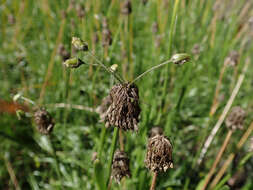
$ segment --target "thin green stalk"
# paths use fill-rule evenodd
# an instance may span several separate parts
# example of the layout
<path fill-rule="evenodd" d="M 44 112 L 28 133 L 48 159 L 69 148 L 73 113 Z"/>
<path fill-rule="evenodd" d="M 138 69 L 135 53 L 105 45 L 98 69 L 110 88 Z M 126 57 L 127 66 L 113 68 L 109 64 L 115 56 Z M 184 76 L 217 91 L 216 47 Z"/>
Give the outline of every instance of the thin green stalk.
<path fill-rule="evenodd" d="M 90 52 L 88 52 L 89 55 L 93 58 L 94 58 L 95 61 L 103 68 L 109 73 L 113 75 L 119 82 L 123 83 L 124 82 L 122 78 L 116 73 L 109 68 L 104 65 L 97 57 Z"/>
<path fill-rule="evenodd" d="M 119 128 L 115 127 L 114 129 L 112 141 L 111 148 L 109 156 L 108 169 L 108 175 L 107 184 L 108 186 L 109 182 L 111 174 L 111 167 L 113 159 L 114 153 L 116 146 L 118 136 Z"/>
<path fill-rule="evenodd" d="M 69 88 L 70 79 L 70 75 L 71 71 L 70 69 L 67 69 L 67 76 L 65 82 L 65 92 L 64 96 L 65 102 L 69 103 L 68 102 Z M 66 108 L 64 111 L 64 128 L 66 127 L 68 112 L 68 111 Z"/>
<path fill-rule="evenodd" d="M 99 153 L 98 156 L 99 154 L 99 159 L 101 159 L 103 149 L 105 136 L 106 136 L 106 127 L 103 127 L 101 133 L 100 139 L 101 141 L 100 142 Z"/>
<path fill-rule="evenodd" d="M 165 65 L 171 62 L 171 59 L 168 60 L 164 62 L 149 69 L 134 79 L 130 84 L 131 84 L 135 82 L 141 78 L 145 75 L 152 71 Z"/>
<path fill-rule="evenodd" d="M 176 18 L 179 2 L 181 0 L 175 0 L 174 6 L 173 9 L 172 17 L 170 27 L 169 39 L 168 46 L 168 56 L 171 56 L 171 50 L 172 44 L 172 40 L 175 28 Z M 169 75 L 169 66 L 166 67 L 165 76 L 165 80 L 163 88 L 162 95 L 163 100 L 165 100 L 167 86 L 168 84 L 167 76 Z M 160 118 L 162 117 L 159 117 L 159 119 L 158 123 L 160 122 Z M 162 107 L 160 110 L 161 113 L 162 109 Z"/>

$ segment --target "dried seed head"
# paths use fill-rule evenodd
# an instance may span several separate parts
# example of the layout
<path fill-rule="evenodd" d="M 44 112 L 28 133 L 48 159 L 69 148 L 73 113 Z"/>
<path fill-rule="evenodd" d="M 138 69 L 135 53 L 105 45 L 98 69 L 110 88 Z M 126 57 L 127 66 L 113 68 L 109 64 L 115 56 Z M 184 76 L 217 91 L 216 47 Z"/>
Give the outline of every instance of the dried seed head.
<path fill-rule="evenodd" d="M 185 53 L 181 53 L 177 54 L 174 54 L 171 58 L 171 60 L 174 64 L 181 65 L 189 61 L 190 59 L 190 55 Z"/>
<path fill-rule="evenodd" d="M 77 37 L 72 37 L 72 43 L 75 48 L 76 49 L 80 51 L 88 51 L 88 44 L 79 38 Z"/>
<path fill-rule="evenodd" d="M 201 46 L 198 44 L 194 44 L 194 45 L 191 51 L 193 53 L 191 54 L 198 55 L 199 55 L 201 51 Z"/>
<path fill-rule="evenodd" d="M 131 14 L 132 10 L 131 0 L 125 0 L 123 4 L 121 12 L 122 14 L 127 15 Z"/>
<path fill-rule="evenodd" d="M 16 20 L 14 16 L 11 14 L 9 14 L 8 17 L 8 23 L 11 25 L 15 24 Z"/>
<path fill-rule="evenodd" d="M 54 126 L 54 122 L 50 114 L 44 109 L 46 108 L 39 108 L 34 114 L 34 120 L 37 126 L 38 131 L 42 134 L 48 135 L 49 134 L 52 132 Z"/>
<path fill-rule="evenodd" d="M 63 63 L 66 67 L 71 68 L 77 68 L 83 64 L 85 63 L 82 61 L 82 60 L 75 57 L 76 58 L 72 58 L 68 59 Z"/>
<path fill-rule="evenodd" d="M 85 15 L 85 9 L 83 5 L 79 4 L 77 4 L 76 9 L 77 16 L 80 18 L 83 18 Z"/>
<path fill-rule="evenodd" d="M 70 54 L 65 48 L 63 44 L 60 44 L 58 48 L 58 53 L 61 57 L 63 61 L 65 61 L 70 58 Z"/>
<path fill-rule="evenodd" d="M 116 150 L 114 154 L 114 156 L 112 166 L 112 172 L 111 176 L 114 178 L 117 183 L 120 183 L 121 179 L 126 176 L 129 177 L 131 177 L 131 174 L 129 166 L 129 159 L 124 151 Z"/>
<path fill-rule="evenodd" d="M 147 0 L 142 0 L 142 4 L 145 5 L 147 5 L 145 4 L 149 1 Z"/>
<path fill-rule="evenodd" d="M 107 111 L 105 120 L 106 124 L 106 126 L 114 126 L 124 130 L 133 130 L 138 131 L 138 129 L 139 115 L 141 110 L 139 105 L 139 101 L 138 88 L 135 84 L 123 83 L 125 84 L 118 84 L 112 87 L 111 92 L 110 90 L 110 95 L 112 102 Z"/>
<path fill-rule="evenodd" d="M 108 23 L 106 18 L 103 19 L 102 27 L 103 25 L 102 34 L 102 44 L 105 48 L 105 46 L 110 46 L 112 43 L 112 37 L 111 32 L 109 28 Z"/>
<path fill-rule="evenodd" d="M 153 35 L 156 35 L 158 33 L 159 27 L 158 23 L 156 22 L 155 21 L 152 25 L 152 31 Z"/>
<path fill-rule="evenodd" d="M 239 62 L 239 53 L 235 51 L 232 51 L 230 52 L 228 57 L 226 57 L 225 62 L 225 64 L 230 66 L 235 67 Z"/>
<path fill-rule="evenodd" d="M 162 135 L 163 133 L 163 129 L 160 127 L 156 126 L 156 127 L 151 128 L 149 132 L 149 138 L 153 137 L 157 135 Z"/>
<path fill-rule="evenodd" d="M 168 168 L 173 168 L 172 153 L 172 146 L 170 142 L 165 136 L 161 135 L 156 135 L 148 140 L 147 152 L 145 162 L 146 167 L 152 171 L 155 172 L 166 172 Z"/>
<path fill-rule="evenodd" d="M 237 106 L 235 107 L 233 107 L 230 113 L 225 122 L 227 127 L 231 130 L 242 129 L 243 129 L 243 123 L 246 116 L 246 113 L 241 107 Z"/>

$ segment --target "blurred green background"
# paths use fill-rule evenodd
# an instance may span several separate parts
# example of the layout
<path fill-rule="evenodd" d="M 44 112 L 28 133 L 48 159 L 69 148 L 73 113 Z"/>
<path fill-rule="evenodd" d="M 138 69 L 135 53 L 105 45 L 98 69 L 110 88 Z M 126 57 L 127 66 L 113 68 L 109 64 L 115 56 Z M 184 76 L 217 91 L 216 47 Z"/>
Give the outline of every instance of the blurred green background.
<path fill-rule="evenodd" d="M 253 178 L 252 142 L 247 138 L 244 145 L 239 149 L 235 147 L 253 120 L 253 67 L 252 63 L 253 13 L 253 2 L 246 0 L 148 0 L 130 1 L 131 7 L 123 0 L 0 0 L 0 157 L 0 189 L 107 189 L 103 181 L 107 180 L 109 153 L 113 132 L 112 128 L 104 130 L 104 123 L 99 122 L 99 115 L 94 112 L 115 82 L 113 78 L 99 67 L 93 66 L 94 60 L 85 54 L 76 53 L 71 46 L 71 37 L 76 36 L 87 42 L 91 51 L 109 67 L 114 64 L 118 65 L 117 71 L 125 80 L 130 81 L 149 68 L 169 59 L 174 53 L 189 53 L 192 61 L 181 66 L 169 64 L 137 81 L 142 109 L 138 132 L 124 132 L 124 147 L 130 159 L 131 178 L 124 178 L 120 185 L 113 181 L 111 189 L 149 189 L 152 174 L 145 167 L 144 163 L 148 133 L 153 126 L 160 126 L 171 140 L 173 147 L 174 168 L 158 176 L 156 189 L 178 190 L 199 189 L 208 173 L 223 142 L 228 129 L 222 125 L 207 152 L 201 165 L 197 165 L 197 160 L 207 137 L 221 115 L 241 74 L 245 77 L 232 106 L 241 106 L 247 113 L 243 131 L 235 131 L 216 170 L 216 174 L 230 154 L 234 153 L 235 157 L 216 187 L 216 189 L 239 189 L 248 190 L 253 189 Z M 18 93 L 36 102 L 36 104 L 46 107 L 53 117 L 56 124 L 53 133 L 49 136 L 39 135 L 31 117 L 34 107 L 26 101 L 20 100 L 14 102 L 12 97 Z M 73 70 L 63 67 L 63 59 L 70 56 L 80 56 L 87 64 Z M 73 108 L 61 107 L 62 103 L 82 106 L 82 110 Z M 97 162 L 92 161 L 93 152 L 99 152 Z M 24 110 L 25 114 L 18 118 L 15 111 Z M 245 72 L 241 71 L 245 65 L 250 64 Z M 236 58 L 231 55 L 238 53 Z M 232 184 L 231 179 L 237 182 Z"/>

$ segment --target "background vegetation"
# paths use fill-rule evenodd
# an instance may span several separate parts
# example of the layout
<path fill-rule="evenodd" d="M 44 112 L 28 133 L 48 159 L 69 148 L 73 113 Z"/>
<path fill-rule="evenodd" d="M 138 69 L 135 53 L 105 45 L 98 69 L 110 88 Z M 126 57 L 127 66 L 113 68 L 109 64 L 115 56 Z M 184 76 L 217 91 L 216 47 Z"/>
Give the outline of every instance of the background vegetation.
<path fill-rule="evenodd" d="M 252 44 L 253 30 L 253 2 L 245 0 L 190 0 L 152 0 L 132 1 L 132 12 L 128 14 L 122 12 L 124 1 L 110 0 L 80 0 L 73 1 L 63 0 L 59 1 L 41 0 L 1 0 L 0 6 L 0 156 L 0 189 L 105 189 L 102 181 L 107 179 L 109 154 L 113 131 L 111 127 L 105 131 L 105 139 L 101 138 L 105 125 L 99 121 L 99 115 L 92 110 L 99 106 L 103 97 L 107 95 L 113 84 L 113 78 L 97 66 L 83 65 L 77 69 L 70 70 L 62 65 L 63 60 L 58 52 L 59 45 L 63 44 L 68 52 L 72 52 L 71 47 L 71 36 L 78 36 L 88 43 L 91 50 L 108 66 L 117 64 L 119 73 L 127 80 L 132 80 L 147 69 L 168 59 L 175 53 L 183 52 L 191 54 L 192 61 L 181 66 L 170 64 L 149 74 L 137 82 L 139 89 L 142 110 L 138 133 L 124 132 L 124 148 L 130 158 L 131 178 L 124 179 L 120 185 L 112 182 L 112 189 L 148 189 L 151 182 L 151 175 L 144 165 L 148 132 L 153 126 L 157 125 L 163 128 L 165 135 L 169 137 L 173 145 L 174 168 L 158 176 L 157 189 L 185 190 L 199 189 L 211 167 L 228 131 L 223 123 L 208 150 L 201 165 L 196 163 L 204 143 L 223 111 L 240 75 L 246 75 L 232 106 L 239 105 L 247 111 L 247 116 L 243 130 L 234 132 L 217 168 L 216 173 L 232 152 L 236 155 L 215 189 L 253 189 L 252 174 L 252 154 L 249 140 L 239 149 L 235 147 L 253 120 Z M 46 136 L 38 134 L 31 118 L 32 106 L 26 101 L 13 102 L 13 95 L 21 93 L 26 97 L 45 107 L 52 115 L 56 124 L 52 135 Z M 104 18 L 107 18 L 108 28 L 111 32 L 112 42 L 110 46 L 102 46 Z M 232 50 L 236 51 L 240 54 L 237 66 L 224 66 L 224 62 Z M 84 110 L 60 107 L 59 103 L 81 105 Z M 22 109 L 27 113 L 19 119 L 15 113 L 17 109 Z M 99 152 L 97 163 L 92 162 L 93 152 Z M 228 180 L 241 180 L 235 185 L 231 185 Z M 87 63 L 92 64 L 94 60 L 84 56 Z M 249 64 L 245 73 L 241 72 L 245 64 Z"/>

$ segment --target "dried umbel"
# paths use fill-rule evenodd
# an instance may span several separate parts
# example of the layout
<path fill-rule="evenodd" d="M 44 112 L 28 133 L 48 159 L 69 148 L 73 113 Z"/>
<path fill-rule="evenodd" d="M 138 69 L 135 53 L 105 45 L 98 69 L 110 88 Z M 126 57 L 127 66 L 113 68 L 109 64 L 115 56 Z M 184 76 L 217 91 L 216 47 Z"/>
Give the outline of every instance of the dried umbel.
<path fill-rule="evenodd" d="M 246 113 L 241 107 L 237 106 L 235 107 L 233 107 L 230 113 L 225 122 L 227 127 L 231 130 L 242 129 L 243 129 L 243 123 L 246 116 Z"/>
<path fill-rule="evenodd" d="M 44 109 L 46 108 L 39 108 L 34 114 L 34 120 L 37 126 L 38 131 L 42 134 L 45 134 L 46 135 L 51 133 L 53 129 L 54 126 L 54 122 L 50 114 Z"/>
<path fill-rule="evenodd" d="M 116 152 L 115 150 L 112 166 L 112 171 L 111 175 L 115 180 L 118 183 L 120 183 L 121 179 L 126 176 L 129 177 L 131 177 L 131 174 L 129 166 L 129 159 L 124 151 L 121 151 L 117 150 Z"/>
<path fill-rule="evenodd" d="M 139 115 L 141 110 L 139 104 L 139 100 L 138 89 L 136 85 L 134 84 L 125 83 L 123 84 L 118 84 L 112 87 L 111 92 L 110 90 L 110 95 L 112 102 L 107 111 L 105 120 L 107 128 L 109 126 L 114 126 L 124 130 L 133 130 L 138 131 L 138 129 Z"/>
<path fill-rule="evenodd" d="M 230 66 L 235 67 L 239 62 L 239 53 L 235 51 L 231 51 L 229 54 L 229 55 L 225 60 L 225 64 Z"/>
<path fill-rule="evenodd" d="M 132 11 L 132 9 L 131 0 L 125 0 L 122 7 L 121 13 L 127 15 L 129 15 Z"/>
<path fill-rule="evenodd" d="M 152 171 L 155 172 L 166 172 L 168 168 L 173 168 L 172 153 L 172 146 L 170 142 L 165 136 L 161 135 L 156 135 L 148 140 L 147 152 L 145 162 L 146 167 Z"/>
<path fill-rule="evenodd" d="M 149 132 L 149 138 L 153 137 L 157 135 L 162 135 L 163 133 L 163 129 L 160 127 L 156 126 L 156 127 L 151 128 Z"/>

